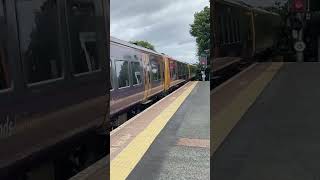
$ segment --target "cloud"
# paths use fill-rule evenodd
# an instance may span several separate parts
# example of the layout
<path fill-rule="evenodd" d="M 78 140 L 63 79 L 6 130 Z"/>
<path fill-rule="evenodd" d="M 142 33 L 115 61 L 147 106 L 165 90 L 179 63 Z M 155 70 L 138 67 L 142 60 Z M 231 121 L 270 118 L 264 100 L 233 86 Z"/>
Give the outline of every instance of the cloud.
<path fill-rule="evenodd" d="M 126 41 L 135 40 L 145 40 L 150 42 L 155 45 L 156 51 L 167 54 L 182 61 L 189 62 L 197 62 L 196 52 L 197 50 L 195 39 L 189 34 L 190 26 L 193 22 L 195 12 L 201 11 L 205 6 L 209 6 L 209 0 L 163 0 L 159 1 L 149 0 L 111 0 L 111 35 Z"/>

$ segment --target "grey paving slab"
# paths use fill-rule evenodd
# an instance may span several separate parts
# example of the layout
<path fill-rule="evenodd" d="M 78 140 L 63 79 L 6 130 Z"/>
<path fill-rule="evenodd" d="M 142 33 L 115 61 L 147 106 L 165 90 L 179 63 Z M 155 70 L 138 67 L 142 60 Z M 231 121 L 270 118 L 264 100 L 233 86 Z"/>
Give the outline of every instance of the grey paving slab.
<path fill-rule="evenodd" d="M 269 84 L 253 105 L 241 119 L 223 143 L 211 158 L 211 179 L 218 180 L 316 180 L 320 179 L 320 79 L 320 63 L 294 63 L 292 64 L 286 64 Z"/>
<path fill-rule="evenodd" d="M 210 155 L 209 148 L 177 146 L 177 142 L 180 138 L 201 139 L 209 140 L 210 133 L 210 124 L 209 126 L 210 117 L 209 104 L 210 86 L 210 82 L 199 82 L 198 84 L 158 136 L 152 144 L 144 156 L 131 173 L 127 179 L 145 179 L 149 180 L 154 179 L 174 179 L 178 180 L 189 179 L 209 179 L 210 169 Z"/>

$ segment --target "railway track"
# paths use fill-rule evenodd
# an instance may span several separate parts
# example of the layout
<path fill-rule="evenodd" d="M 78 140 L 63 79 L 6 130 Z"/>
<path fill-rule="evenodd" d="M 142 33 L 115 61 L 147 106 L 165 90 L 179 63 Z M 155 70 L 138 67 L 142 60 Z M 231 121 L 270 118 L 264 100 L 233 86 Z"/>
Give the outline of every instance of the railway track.
<path fill-rule="evenodd" d="M 233 63 L 223 68 L 213 72 L 211 77 L 210 84 L 210 90 L 213 90 L 226 81 L 235 76 L 242 71 L 248 67 L 252 64 L 252 62 L 246 61 L 238 61 L 240 62 Z"/>

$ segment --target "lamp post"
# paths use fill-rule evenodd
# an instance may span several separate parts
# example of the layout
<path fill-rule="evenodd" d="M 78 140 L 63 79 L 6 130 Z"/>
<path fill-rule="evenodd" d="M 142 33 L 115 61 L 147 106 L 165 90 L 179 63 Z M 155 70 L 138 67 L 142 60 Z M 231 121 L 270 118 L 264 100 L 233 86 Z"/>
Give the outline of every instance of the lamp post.
<path fill-rule="evenodd" d="M 205 74 L 207 74 L 206 71 L 208 63 L 208 55 L 210 51 L 208 50 L 204 50 L 204 54 L 203 52 L 200 56 L 200 64 L 201 68 L 202 80 L 205 81 L 207 75 Z"/>

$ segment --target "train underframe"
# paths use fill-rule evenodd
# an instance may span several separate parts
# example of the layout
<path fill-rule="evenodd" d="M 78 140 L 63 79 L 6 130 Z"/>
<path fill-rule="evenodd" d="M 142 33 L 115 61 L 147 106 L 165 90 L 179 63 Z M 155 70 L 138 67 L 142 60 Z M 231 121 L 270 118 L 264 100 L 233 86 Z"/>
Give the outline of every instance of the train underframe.
<path fill-rule="evenodd" d="M 159 100 L 163 98 L 174 91 L 188 82 L 189 81 L 184 81 L 172 87 L 171 87 L 166 91 L 161 92 L 149 98 L 147 101 L 143 102 L 136 103 L 136 104 L 125 109 L 115 114 L 110 117 L 111 123 L 111 131 L 122 125 L 124 123 L 133 117 L 137 115 L 144 110 L 149 107 L 153 104 Z M 194 79 L 189 79 L 192 80 Z"/>

